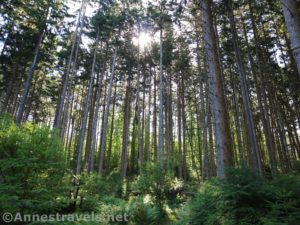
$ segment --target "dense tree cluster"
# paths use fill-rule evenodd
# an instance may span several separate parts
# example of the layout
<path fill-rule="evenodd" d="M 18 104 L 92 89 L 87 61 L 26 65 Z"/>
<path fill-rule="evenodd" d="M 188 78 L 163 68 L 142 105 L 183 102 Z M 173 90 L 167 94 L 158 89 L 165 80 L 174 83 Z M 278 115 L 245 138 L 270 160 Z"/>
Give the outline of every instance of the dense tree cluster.
<path fill-rule="evenodd" d="M 128 180 L 143 173 L 151 165 L 158 166 L 161 173 L 174 174 L 174 178 L 188 182 L 200 182 L 215 177 L 226 180 L 226 170 L 232 168 L 250 168 L 254 176 L 274 178 L 279 174 L 285 174 L 297 170 L 300 154 L 300 3 L 295 0 L 258 1 L 246 0 L 239 1 L 235 0 L 156 0 L 152 1 L 132 0 L 89 0 L 74 1 L 55 0 L 3 1 L 0 6 L 0 106 L 1 116 L 14 118 L 17 126 L 12 125 L 22 138 L 23 123 L 30 122 L 40 127 L 47 126 L 62 143 L 58 155 L 63 147 L 66 165 L 69 169 L 71 190 L 70 197 L 76 203 L 84 194 L 79 187 L 86 178 L 105 183 L 107 174 L 115 173 Z M 4 143 L 10 131 L 3 131 L 5 135 L 0 137 L 0 143 Z M 9 150 L 1 147 L 4 152 L 17 148 L 8 146 Z M 71 6 L 79 8 L 72 14 Z"/>

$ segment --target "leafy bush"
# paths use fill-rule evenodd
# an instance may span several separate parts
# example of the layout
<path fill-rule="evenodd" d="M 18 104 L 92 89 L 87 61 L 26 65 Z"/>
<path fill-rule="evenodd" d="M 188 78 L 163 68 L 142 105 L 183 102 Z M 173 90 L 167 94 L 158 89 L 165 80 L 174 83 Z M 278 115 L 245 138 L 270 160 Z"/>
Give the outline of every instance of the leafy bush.
<path fill-rule="evenodd" d="M 160 165 L 156 164 L 148 163 L 143 168 L 139 177 L 138 176 L 137 185 L 137 189 L 143 193 L 141 194 L 149 194 L 154 197 L 154 200 L 156 204 L 160 207 L 162 207 L 163 203 L 167 200 L 169 200 L 177 197 L 171 194 L 172 190 L 173 190 L 179 187 L 175 185 L 174 178 L 173 174 L 167 171 L 161 169 Z M 176 183 L 177 184 L 180 182 Z"/>
<path fill-rule="evenodd" d="M 220 224 L 219 221 L 222 214 L 221 208 L 220 204 L 223 204 L 221 193 L 221 188 L 215 180 L 211 180 L 202 184 L 202 185 L 197 196 L 193 199 L 185 206 L 183 208 L 179 213 L 179 220 L 177 224 L 202 225 L 215 225 Z"/>
<path fill-rule="evenodd" d="M 295 174 L 289 174 L 285 175 L 281 175 L 274 180 L 269 183 L 268 190 L 270 192 L 271 198 L 268 200 L 267 205 L 269 210 L 268 214 L 264 215 L 262 219 L 264 225 L 272 225 L 270 224 L 279 225 L 291 225 L 299 223 L 300 219 L 300 176 Z"/>
<path fill-rule="evenodd" d="M 83 199 L 81 206 L 81 210 L 86 211 L 92 211 L 96 210 L 101 202 L 107 200 L 108 198 L 117 199 L 114 197 L 120 197 L 122 193 L 122 180 L 119 174 L 115 171 L 106 176 L 101 176 L 101 177 L 97 174 L 87 174 L 83 175 L 81 179 L 80 190 L 80 194 Z"/>
<path fill-rule="evenodd" d="M 160 210 L 153 204 L 149 203 L 145 203 L 142 197 L 137 197 L 139 198 L 134 198 L 129 204 L 128 210 L 128 214 L 130 219 L 130 225 L 151 225 L 160 224 L 161 214 Z"/>
<path fill-rule="evenodd" d="M 41 213 L 47 213 L 62 208 L 64 201 L 64 195 L 66 190 L 66 186 L 63 179 L 66 169 L 65 159 L 62 144 L 56 134 L 46 127 L 40 127 L 27 123 L 20 127 L 16 126 L 10 118 L 3 115 L 0 119 L 0 208 L 0 213 L 6 212 Z"/>
<path fill-rule="evenodd" d="M 294 169 L 296 173 L 300 173 L 300 160 L 299 160 L 295 162 Z"/>
<path fill-rule="evenodd" d="M 255 174 L 249 169 L 237 169 L 229 170 L 227 174 L 227 179 L 221 182 L 213 180 L 203 183 L 197 196 L 184 207 L 178 214 L 178 224 L 195 225 L 256 225 L 290 225 L 297 224 L 300 220 L 300 175 L 294 174 L 282 175 L 273 180 L 267 180 Z"/>
<path fill-rule="evenodd" d="M 268 187 L 265 180 L 260 176 L 256 175 L 252 170 L 245 168 L 241 169 L 232 169 L 227 172 L 227 179 L 221 184 L 222 190 L 222 197 L 225 204 L 224 207 L 224 214 L 228 215 L 229 218 L 237 222 L 234 224 L 259 224 L 260 219 L 267 211 L 267 201 L 270 196 L 268 191 Z"/>
<path fill-rule="evenodd" d="M 127 225 L 129 219 L 126 207 L 127 207 L 127 202 L 121 199 L 110 196 L 106 196 L 108 197 L 103 197 L 101 201 L 97 201 L 97 207 L 94 208 L 93 212 L 86 212 L 78 211 L 72 214 L 64 214 L 69 215 L 66 220 L 58 224 L 67 225 L 97 225 L 99 224 L 104 225 Z M 50 222 L 42 222 L 44 223 L 38 222 L 32 223 L 29 225 L 56 225 L 59 221 Z M 119 217 L 122 216 L 122 218 Z M 90 221 L 93 220 L 95 221 Z"/>
<path fill-rule="evenodd" d="M 104 198 L 103 198 L 101 202 L 99 202 L 98 210 L 96 212 L 101 215 L 102 218 L 109 218 L 106 220 L 107 221 L 100 223 L 104 225 L 107 224 L 115 225 L 113 224 L 123 225 L 128 224 L 128 221 L 123 220 L 121 221 L 115 221 L 115 216 L 120 215 L 125 216 L 123 215 L 127 214 L 126 208 L 127 206 L 127 202 L 121 199 L 109 196 Z"/>

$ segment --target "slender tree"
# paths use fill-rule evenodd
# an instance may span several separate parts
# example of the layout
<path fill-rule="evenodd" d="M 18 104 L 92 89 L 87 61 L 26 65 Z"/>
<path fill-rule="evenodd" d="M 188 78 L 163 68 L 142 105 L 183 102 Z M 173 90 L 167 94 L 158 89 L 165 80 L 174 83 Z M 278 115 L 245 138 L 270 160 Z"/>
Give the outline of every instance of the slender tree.
<path fill-rule="evenodd" d="M 226 105 L 223 87 L 223 82 L 222 78 L 220 62 L 218 54 L 218 49 L 215 32 L 213 24 L 212 9 L 212 0 L 200 0 L 200 7 L 202 14 L 204 37 L 204 44 L 206 53 L 206 57 L 208 73 L 208 82 L 210 97 L 210 102 L 213 114 L 214 119 L 215 135 L 215 142 L 217 154 L 217 174 L 220 179 L 225 178 L 225 170 L 233 165 L 233 160 L 231 139 L 230 130 Z"/>
<path fill-rule="evenodd" d="M 300 76 L 300 12 L 299 7 L 300 9 L 300 5 L 299 1 L 293 0 L 280 0 L 283 12 L 285 19 L 286 25 L 290 35 L 291 46 L 293 53 L 293 55 L 297 65 L 298 73 Z"/>

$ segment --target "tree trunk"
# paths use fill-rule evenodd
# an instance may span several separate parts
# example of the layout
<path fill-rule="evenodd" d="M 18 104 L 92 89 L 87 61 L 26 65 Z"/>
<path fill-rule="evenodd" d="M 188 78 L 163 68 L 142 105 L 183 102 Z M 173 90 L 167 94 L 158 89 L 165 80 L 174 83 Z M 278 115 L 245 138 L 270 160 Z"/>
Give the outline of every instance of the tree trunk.
<path fill-rule="evenodd" d="M 254 68 L 255 64 L 253 58 L 251 54 L 249 54 L 249 58 L 251 70 L 254 79 L 255 87 L 256 85 L 257 94 L 258 106 L 261 113 L 261 118 L 264 130 L 266 141 L 271 166 L 271 170 L 273 174 L 277 172 L 277 165 L 275 151 L 275 144 L 274 139 L 270 125 L 270 122 L 268 112 L 268 106 L 266 100 L 266 94 L 263 85 L 264 76 L 262 68 L 262 64 L 263 60 L 259 52 L 260 47 L 258 43 L 259 39 L 256 24 L 254 18 L 252 6 L 251 2 L 249 2 L 251 24 L 253 28 L 253 32 L 255 48 L 255 53 L 257 60 L 257 73 Z M 245 25 L 243 25 L 244 35 L 248 49 L 249 49 L 249 45 L 246 32 Z M 260 76 L 262 81 L 259 81 L 257 74 Z"/>
<path fill-rule="evenodd" d="M 82 18 L 83 17 L 82 14 L 84 15 L 85 5 L 86 4 L 84 0 L 82 2 L 82 4 L 79 13 L 77 24 L 75 30 L 74 36 L 72 42 L 71 52 L 69 58 L 68 65 L 64 81 L 63 80 L 63 85 L 60 96 L 58 104 L 56 108 L 56 110 L 54 122 L 53 127 L 55 128 L 59 128 L 61 120 L 61 116 L 63 109 L 65 99 L 68 85 L 69 85 L 69 76 L 73 59 L 74 52 L 76 44 L 76 43 L 79 45 L 78 41 L 80 38 L 82 30 L 83 23 Z M 78 30 L 80 26 L 80 31 L 78 35 Z M 78 48 L 77 46 L 76 52 L 78 52 Z"/>
<path fill-rule="evenodd" d="M 121 155 L 121 177 L 126 178 L 127 167 L 128 159 L 128 155 L 127 151 L 129 139 L 129 129 L 130 117 L 131 87 L 131 83 L 130 78 L 129 76 L 126 87 L 126 92 L 124 102 L 124 109 L 123 130 L 122 150 Z M 135 167 L 134 161 L 135 151 L 135 129 L 134 125 L 133 126 L 133 133 L 132 138 L 133 144 L 131 153 L 132 161 L 132 171 L 134 171 Z M 137 118 L 137 111 L 138 109 L 136 107 L 136 115 L 133 120 L 133 124 L 136 122 Z"/>
<path fill-rule="evenodd" d="M 131 173 L 134 173 L 136 169 L 135 163 L 136 161 L 135 154 L 136 156 L 136 141 L 137 125 L 138 121 L 137 116 L 137 105 L 136 105 L 133 119 L 132 124 L 133 124 L 132 127 L 131 142 L 130 159 L 130 169 Z M 122 150 L 123 153 L 123 147 L 124 148 L 125 148 L 125 144 L 124 140 L 127 140 L 128 143 L 128 140 L 124 138 L 128 136 L 124 136 L 123 141 Z M 125 150 L 124 151 L 127 151 L 127 147 Z M 125 125 L 122 126 L 125 127 Z M 127 114 L 126 117 L 127 119 Z M 124 127 L 123 129 L 125 129 Z M 124 135 L 124 133 L 122 134 Z M 124 160 L 125 162 L 125 159 Z"/>
<path fill-rule="evenodd" d="M 209 177 L 209 171 L 208 144 L 208 114 L 210 105 L 209 100 L 208 88 L 206 86 L 205 92 L 206 90 L 206 96 L 204 96 L 204 84 L 202 90 L 200 90 L 202 93 L 202 103 L 203 101 L 201 108 L 202 106 L 203 121 L 202 119 L 203 139 L 203 160 L 202 175 L 203 180 L 207 180 Z M 204 100 L 204 98 L 206 103 L 205 105 Z"/>
<path fill-rule="evenodd" d="M 164 126 L 163 116 L 164 94 L 163 96 L 164 89 L 164 85 L 163 66 L 163 31 L 161 27 L 160 32 L 160 66 L 159 93 L 159 125 L 158 144 L 158 160 L 161 167 L 162 169 L 164 164 L 164 158 L 163 160 L 164 154 L 164 146 L 163 135 L 164 137 L 163 131 L 164 133 L 163 124 Z"/>
<path fill-rule="evenodd" d="M 91 149 L 88 161 L 88 172 L 92 172 L 94 171 L 95 159 L 96 139 L 97 135 L 97 129 L 99 121 L 98 120 L 99 116 L 100 102 L 102 88 L 104 75 L 105 71 L 105 66 L 103 65 L 100 78 L 97 86 L 96 97 L 95 114 L 95 116 L 92 127 L 91 141 Z"/>
<path fill-rule="evenodd" d="M 94 81 L 94 72 L 96 63 L 97 49 L 99 38 L 99 31 L 97 31 L 97 35 L 95 43 L 95 47 L 93 57 L 92 69 L 91 71 L 89 83 L 88 92 L 86 99 L 86 101 L 83 118 L 80 137 L 79 143 L 78 154 L 76 170 L 76 174 L 80 174 L 81 172 L 82 153 L 84 142 L 86 131 L 86 126 L 88 118 L 89 110 L 90 112 L 92 94 Z"/>
<path fill-rule="evenodd" d="M 115 72 L 115 68 L 117 53 L 117 49 L 115 49 L 114 52 L 110 78 L 109 82 L 108 93 L 107 92 L 105 103 L 106 105 L 103 123 L 103 129 L 100 147 L 100 154 L 98 170 L 98 175 L 101 176 L 102 174 L 103 168 L 103 164 L 104 156 L 106 145 L 106 141 L 107 129 L 109 113 L 110 103 L 111 98 L 112 94 L 113 84 Z"/>
<path fill-rule="evenodd" d="M 110 164 L 111 160 L 112 148 L 113 141 L 114 127 L 115 108 L 116 104 L 116 92 L 117 88 L 115 85 L 114 91 L 112 114 L 110 129 L 110 136 L 108 149 L 107 154 L 106 167 L 108 171 L 109 171 L 111 167 L 111 162 Z"/>
<path fill-rule="evenodd" d="M 299 1 L 295 0 L 281 0 L 281 5 L 285 19 L 286 25 L 290 35 L 291 45 L 293 53 L 293 55 L 297 65 L 298 73 L 300 76 L 300 5 Z"/>
<path fill-rule="evenodd" d="M 215 152 L 213 142 L 213 130 L 212 115 L 211 110 L 209 107 L 208 115 L 208 119 L 207 123 L 208 127 L 209 143 L 209 161 L 209 178 L 210 178 L 216 175 L 215 156 Z"/>
<path fill-rule="evenodd" d="M 232 72 L 230 67 L 231 81 L 233 96 L 233 101 L 234 113 L 234 117 L 237 139 L 237 143 L 238 149 L 237 147 L 240 163 L 239 161 L 240 165 L 243 165 L 245 161 L 243 145 L 242 138 L 242 133 L 240 117 L 240 108 L 238 102 L 237 91 L 235 85 L 235 81 L 234 83 Z"/>
<path fill-rule="evenodd" d="M 186 115 L 185 108 L 185 98 L 184 93 L 185 87 L 183 78 L 182 77 L 181 93 L 180 98 L 182 99 L 181 101 L 182 119 L 182 126 L 183 132 L 182 130 L 183 140 L 183 174 L 183 178 L 186 182 L 187 180 L 188 173 L 187 168 L 187 145 L 186 141 L 187 137 L 186 133 L 187 129 Z"/>
<path fill-rule="evenodd" d="M 178 133 L 178 158 L 177 156 L 178 164 L 178 176 L 179 178 L 183 178 L 182 158 L 182 122 L 181 97 L 181 92 L 180 77 L 178 77 L 177 86 L 177 123 L 178 129 L 177 127 Z"/>
<path fill-rule="evenodd" d="M 232 0 L 227 0 L 226 2 L 228 10 L 230 22 L 231 31 L 232 35 L 232 41 L 236 57 L 241 89 L 243 102 L 244 110 L 246 116 L 245 123 L 246 121 L 246 126 L 248 137 L 251 156 L 251 161 L 254 169 L 258 174 L 262 174 L 262 169 L 258 144 L 255 129 L 251 107 L 250 99 L 249 96 L 249 92 L 246 79 L 246 74 L 244 64 L 242 58 L 241 52 L 238 43 L 238 37 L 236 28 L 234 15 L 232 7 Z"/>
<path fill-rule="evenodd" d="M 146 156 L 146 160 L 149 162 L 151 159 L 151 143 L 150 138 L 151 138 L 150 134 L 150 130 L 151 124 L 150 125 L 151 113 L 151 96 L 152 92 L 151 88 L 152 82 L 151 84 L 152 78 L 151 67 L 150 69 L 150 75 L 149 77 L 150 81 L 148 99 L 148 110 L 147 121 L 147 125 L 145 139 L 145 151 L 147 155 Z"/>
<path fill-rule="evenodd" d="M 200 6 L 202 14 L 203 25 L 204 35 L 204 44 L 206 53 L 206 57 L 208 69 L 208 80 L 210 96 L 210 102 L 215 124 L 215 141 L 217 156 L 217 175 L 219 179 L 225 179 L 225 172 L 226 168 L 232 167 L 233 163 L 232 148 L 230 129 L 225 99 L 224 90 L 222 79 L 221 68 L 218 53 L 218 49 L 216 37 L 214 30 L 212 12 L 212 0 L 200 0 Z"/>
<path fill-rule="evenodd" d="M 37 44 L 36 42 L 34 53 L 34 57 L 27 75 L 27 78 L 24 85 L 24 88 L 20 103 L 19 108 L 16 119 L 16 124 L 19 125 L 21 124 L 25 109 L 26 103 L 29 93 L 33 77 L 38 62 L 40 50 L 41 45 L 45 35 L 45 28 L 43 28 L 40 33 L 38 39 Z"/>
<path fill-rule="evenodd" d="M 154 71 L 154 82 L 153 80 L 154 86 L 154 93 L 153 110 L 153 147 L 154 159 L 156 162 L 157 158 L 158 149 L 157 140 L 157 86 L 156 71 Z"/>

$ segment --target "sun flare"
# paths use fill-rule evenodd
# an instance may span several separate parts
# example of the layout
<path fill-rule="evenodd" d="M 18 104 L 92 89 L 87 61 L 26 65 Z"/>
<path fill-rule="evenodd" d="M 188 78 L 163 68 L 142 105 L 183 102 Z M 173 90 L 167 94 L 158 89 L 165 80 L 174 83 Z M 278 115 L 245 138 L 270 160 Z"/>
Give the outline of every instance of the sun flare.
<path fill-rule="evenodd" d="M 149 33 L 143 32 L 142 32 L 137 36 L 139 37 L 135 37 L 133 40 L 134 44 L 136 45 L 140 45 L 140 48 L 144 49 L 144 48 L 148 47 L 151 43 L 152 39 Z"/>

